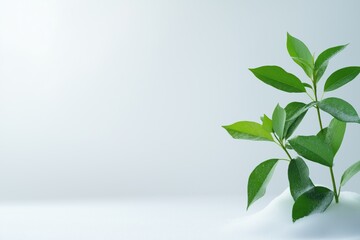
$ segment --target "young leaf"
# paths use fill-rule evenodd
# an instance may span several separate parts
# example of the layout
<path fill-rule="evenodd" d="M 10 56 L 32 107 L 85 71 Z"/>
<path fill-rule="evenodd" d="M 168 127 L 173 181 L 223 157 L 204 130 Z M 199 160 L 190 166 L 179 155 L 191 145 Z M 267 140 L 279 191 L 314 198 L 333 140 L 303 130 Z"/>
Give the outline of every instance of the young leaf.
<path fill-rule="evenodd" d="M 301 58 L 297 57 L 292 57 L 293 61 L 294 61 L 301 66 L 305 66 L 306 69 L 311 69 L 309 70 L 313 71 L 312 68 L 313 70 L 313 65 L 312 65 L 305 60 Z"/>
<path fill-rule="evenodd" d="M 328 98 L 319 102 L 318 105 L 320 109 L 330 114 L 337 119 L 344 122 L 355 122 L 359 123 L 360 119 L 355 109 L 347 102 L 341 99 L 337 98 Z"/>
<path fill-rule="evenodd" d="M 324 140 L 317 136 L 298 136 L 294 138 L 289 140 L 290 145 L 291 145 L 296 152 L 301 156 L 302 156 L 311 161 L 313 161 L 323 165 L 331 167 L 333 164 L 334 154 L 330 146 L 326 144 Z"/>
<path fill-rule="evenodd" d="M 285 139 L 288 139 L 293 133 L 300 123 L 304 117 L 307 111 L 307 109 L 305 109 L 306 104 L 305 103 L 297 102 L 291 102 L 285 107 L 286 117 L 285 128 L 284 133 Z M 293 116 L 298 113 L 301 112 L 295 119 Z M 304 110 L 306 111 L 301 111 Z"/>
<path fill-rule="evenodd" d="M 330 59 L 334 56 L 339 52 L 343 50 L 347 45 L 348 44 L 334 47 L 327 49 L 321 53 L 318 57 L 315 62 L 314 73 L 315 71 L 315 79 L 317 83 L 321 78 L 327 67 Z"/>
<path fill-rule="evenodd" d="M 330 75 L 326 82 L 324 87 L 324 91 L 327 92 L 332 91 L 346 84 L 356 78 L 357 76 L 360 72 L 360 67 L 356 66 L 352 66 L 354 67 L 346 67 L 336 71 Z"/>
<path fill-rule="evenodd" d="M 285 92 L 306 92 L 305 88 L 300 80 L 294 75 L 285 71 L 285 70 L 280 67 L 276 66 L 263 66 L 257 68 L 249 69 L 257 78 L 265 83 Z"/>
<path fill-rule="evenodd" d="M 260 198 L 265 195 L 266 189 L 267 186 L 273 174 L 273 172 L 278 161 L 278 159 L 271 159 L 263 162 L 256 167 L 252 172 L 249 177 L 248 184 L 248 203 L 247 208 L 249 208 L 251 204 Z"/>
<path fill-rule="evenodd" d="M 345 185 L 348 180 L 349 180 L 356 174 L 360 171 L 360 161 L 357 162 L 349 167 L 343 174 L 341 178 L 341 182 L 340 185 L 343 186 Z"/>
<path fill-rule="evenodd" d="M 308 216 L 312 214 L 324 212 L 328 207 L 331 203 L 334 197 L 334 195 L 332 191 L 324 187 L 317 186 L 302 194 L 295 202 L 293 206 L 292 213 L 293 222 L 301 218 Z"/>
<path fill-rule="evenodd" d="M 227 126 L 223 126 L 232 137 L 236 139 L 242 139 L 258 141 L 273 141 L 273 138 L 269 132 L 262 127 L 259 123 L 247 121 L 240 121 L 233 124 Z"/>
<path fill-rule="evenodd" d="M 312 77 L 314 64 L 313 61 L 313 57 L 306 45 L 303 42 L 296 38 L 292 36 L 288 33 L 287 36 L 287 49 L 289 54 L 297 64 L 301 67 L 302 67 L 306 74 L 310 77 Z"/>
<path fill-rule="evenodd" d="M 280 139 L 283 139 L 285 123 L 286 119 L 286 113 L 284 109 L 280 107 L 279 103 L 274 110 L 273 113 L 272 118 L 272 122 L 274 131 Z"/>
<path fill-rule="evenodd" d="M 292 159 L 288 167 L 288 175 L 290 190 L 292 196 L 295 201 L 300 195 L 314 187 L 314 185 L 311 180 L 309 176 L 309 170 L 306 164 L 302 159 L 298 157 L 299 158 L 293 159 Z"/>
<path fill-rule="evenodd" d="M 271 133 L 273 130 L 272 124 L 272 120 L 264 114 L 265 115 L 261 118 L 262 122 L 262 127 L 267 131 Z"/>

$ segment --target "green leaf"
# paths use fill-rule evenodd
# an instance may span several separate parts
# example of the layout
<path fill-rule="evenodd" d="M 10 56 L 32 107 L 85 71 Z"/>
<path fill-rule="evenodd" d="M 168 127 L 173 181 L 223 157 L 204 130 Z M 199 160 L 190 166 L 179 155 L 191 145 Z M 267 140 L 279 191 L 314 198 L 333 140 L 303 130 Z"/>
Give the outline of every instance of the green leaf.
<path fill-rule="evenodd" d="M 314 187 L 314 185 L 309 176 L 309 170 L 306 164 L 302 159 L 298 157 L 299 158 L 293 159 L 292 159 L 288 167 L 288 175 L 290 190 L 292 196 L 295 201 L 300 195 Z"/>
<path fill-rule="evenodd" d="M 329 143 L 327 142 L 326 141 L 326 137 L 328 129 L 328 127 L 327 127 L 325 128 L 324 128 L 317 133 L 319 134 L 315 135 L 320 138 L 326 143 Z"/>
<path fill-rule="evenodd" d="M 333 166 L 334 153 L 329 145 L 327 145 L 323 139 L 317 136 L 298 136 L 294 138 L 289 140 L 290 145 L 291 145 L 296 152 L 301 156 L 305 157 L 307 159 L 329 167 Z"/>
<path fill-rule="evenodd" d="M 337 98 L 328 98 L 319 102 L 318 105 L 320 109 L 330 114 L 337 119 L 344 122 L 355 122 L 359 123 L 360 119 L 355 109 L 347 102 L 341 99 Z"/>
<path fill-rule="evenodd" d="M 263 66 L 257 68 L 249 69 L 256 77 L 265 83 L 285 92 L 306 92 L 305 88 L 300 80 L 294 75 L 285 71 L 285 70 L 280 67 L 276 66 Z"/>
<path fill-rule="evenodd" d="M 313 74 L 313 70 L 314 62 L 313 57 L 306 45 L 303 42 L 296 38 L 292 36 L 288 33 L 287 36 L 287 49 L 289 54 L 296 63 L 301 67 L 302 67 L 306 74 L 311 78 Z"/>
<path fill-rule="evenodd" d="M 271 133 L 272 133 L 273 129 L 272 124 L 272 120 L 264 114 L 265 115 L 261 118 L 262 122 L 262 127 L 267 131 Z"/>
<path fill-rule="evenodd" d="M 309 88 L 312 89 L 312 86 L 310 84 L 303 82 L 302 83 L 305 88 Z"/>
<path fill-rule="evenodd" d="M 227 126 L 223 126 L 232 137 L 236 139 L 242 139 L 258 141 L 274 141 L 273 138 L 269 132 L 262 127 L 259 123 L 247 121 L 240 121 L 233 124 Z"/>
<path fill-rule="evenodd" d="M 343 186 L 345 185 L 348 180 L 349 180 L 356 174 L 360 171 L 360 161 L 359 161 L 355 163 L 348 168 L 343 174 L 341 178 L 341 182 L 340 185 Z"/>
<path fill-rule="evenodd" d="M 346 127 L 346 123 L 338 120 L 336 118 L 332 118 L 334 119 L 330 122 L 329 127 L 323 129 L 316 135 L 319 137 L 327 144 L 329 145 L 334 153 L 334 155 L 336 154 L 340 147 L 345 134 Z"/>
<path fill-rule="evenodd" d="M 331 74 L 327 80 L 324 87 L 324 91 L 327 92 L 332 91 L 346 84 L 356 78 L 357 76 L 360 72 L 360 67 L 356 66 L 352 66 L 354 67 L 346 67 L 338 70 Z"/>
<path fill-rule="evenodd" d="M 274 110 L 273 112 L 272 119 L 273 129 L 274 131 L 280 139 L 283 139 L 285 123 L 286 119 L 286 113 L 284 109 L 280 107 L 279 103 Z"/>
<path fill-rule="evenodd" d="M 266 189 L 267 186 L 273 174 L 273 172 L 278 161 L 278 159 L 271 159 L 263 162 L 256 167 L 252 172 L 249 177 L 248 184 L 248 204 L 247 208 L 249 208 L 251 204 L 260 198 L 265 195 Z"/>
<path fill-rule="evenodd" d="M 293 222 L 301 218 L 308 216 L 312 214 L 324 212 L 329 206 L 331 203 L 334 197 L 334 195 L 332 191 L 324 187 L 317 186 L 302 194 L 295 202 L 293 206 L 292 213 Z"/>
<path fill-rule="evenodd" d="M 315 79 L 317 83 L 321 78 L 327 67 L 330 59 L 345 48 L 348 44 L 345 45 L 343 45 L 334 47 L 327 49 L 320 54 L 316 60 L 315 63 L 314 72 L 315 70 Z"/>
<path fill-rule="evenodd" d="M 328 128 L 327 129 L 325 137 L 325 142 L 330 145 L 335 155 L 337 153 L 340 147 L 344 137 L 346 129 L 346 123 L 338 120 L 335 117 L 330 123 Z"/>
<path fill-rule="evenodd" d="M 302 114 L 308 110 L 310 108 L 316 105 L 317 103 L 318 102 L 315 101 L 311 102 L 305 105 L 301 108 L 297 109 L 293 114 L 291 114 L 287 120 L 288 121 L 289 121 L 293 120 L 297 118 Z"/>
<path fill-rule="evenodd" d="M 297 102 L 290 102 L 285 108 L 286 116 L 285 129 L 284 131 L 285 139 L 288 139 L 293 133 L 300 123 L 304 117 L 308 109 L 309 108 L 305 108 L 306 104 L 305 103 Z M 295 116 L 297 113 L 297 117 L 294 118 L 294 114 Z"/>
<path fill-rule="evenodd" d="M 313 71 L 312 68 L 313 70 L 313 66 L 310 63 L 306 62 L 307 61 L 298 57 L 292 57 L 292 58 L 295 62 L 301 66 L 303 66 L 307 69 L 310 69 L 310 71 Z M 305 72 L 307 71 L 303 68 L 305 71 Z"/>

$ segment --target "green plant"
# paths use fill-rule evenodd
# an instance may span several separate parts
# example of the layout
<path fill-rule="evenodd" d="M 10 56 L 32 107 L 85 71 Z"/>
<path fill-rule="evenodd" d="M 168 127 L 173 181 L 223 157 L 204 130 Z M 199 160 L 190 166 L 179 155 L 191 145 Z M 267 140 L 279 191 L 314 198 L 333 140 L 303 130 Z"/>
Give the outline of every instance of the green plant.
<path fill-rule="evenodd" d="M 293 221 L 317 212 L 324 212 L 334 199 L 338 204 L 341 188 L 350 178 L 360 171 L 360 161 L 349 167 L 342 175 L 339 188 L 337 188 L 333 170 L 334 158 L 341 145 L 346 129 L 346 123 L 360 123 L 360 119 L 355 109 L 347 102 L 339 98 L 331 97 L 319 100 L 319 84 L 331 58 L 344 49 L 348 45 L 343 45 L 330 48 L 324 51 L 315 59 L 305 44 L 296 38 L 287 33 L 287 50 L 293 61 L 301 67 L 309 78 L 309 82 L 303 82 L 296 76 L 277 66 L 264 66 L 249 70 L 261 81 L 280 90 L 291 93 L 306 93 L 311 99 L 310 103 L 291 102 L 283 109 L 279 104 L 275 107 L 271 119 L 265 115 L 261 118 L 262 124 L 249 121 L 240 121 L 230 125 L 223 126 L 233 138 L 260 141 L 270 141 L 278 145 L 285 153 L 287 158 L 276 158 L 264 161 L 255 168 L 249 176 L 248 185 L 248 201 L 247 208 L 265 194 L 268 183 L 278 162 L 283 160 L 288 162 L 288 176 L 290 191 L 294 201 L 292 212 Z M 353 66 L 340 69 L 331 74 L 324 83 L 323 94 L 337 89 L 353 80 L 360 72 L 360 66 Z M 309 170 L 307 164 L 301 157 L 319 164 L 329 169 L 332 185 L 332 190 L 322 186 L 315 186 L 309 176 Z M 305 116 L 309 109 L 316 109 L 320 130 L 316 135 L 308 136 L 298 136 L 290 138 Z M 321 111 L 331 114 L 333 118 L 328 126 L 324 128 L 321 116 Z M 289 153 L 293 150 L 300 156 L 294 157 Z"/>

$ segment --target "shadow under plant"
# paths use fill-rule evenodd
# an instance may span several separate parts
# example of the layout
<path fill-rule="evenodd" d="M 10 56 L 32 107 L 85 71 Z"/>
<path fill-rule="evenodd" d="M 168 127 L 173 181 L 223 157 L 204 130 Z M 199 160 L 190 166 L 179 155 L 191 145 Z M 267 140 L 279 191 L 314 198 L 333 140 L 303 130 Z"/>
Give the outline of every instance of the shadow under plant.
<path fill-rule="evenodd" d="M 297 77 L 278 66 L 264 66 L 249 70 L 261 81 L 282 91 L 293 93 L 306 93 L 311 100 L 309 103 L 291 102 L 284 108 L 278 105 L 274 109 L 271 120 L 266 114 L 261 118 L 262 124 L 249 121 L 240 121 L 230 125 L 223 126 L 233 138 L 260 141 L 271 141 L 278 145 L 286 154 L 287 158 L 276 158 L 267 160 L 258 165 L 249 176 L 248 185 L 248 207 L 265 194 L 266 188 L 276 166 L 279 161 L 288 161 L 288 175 L 290 191 L 294 201 L 292 212 L 292 218 L 294 222 L 299 219 L 314 213 L 324 212 L 334 199 L 337 204 L 340 198 L 341 188 L 351 178 L 360 171 L 360 161 L 356 162 L 345 171 L 341 178 L 339 187 L 337 187 L 333 171 L 334 158 L 341 145 L 346 129 L 346 123 L 360 123 L 360 119 L 355 109 L 349 103 L 342 99 L 333 97 L 323 99 L 319 99 L 318 85 L 326 69 L 331 58 L 344 49 L 348 45 L 335 46 L 324 51 L 315 59 L 305 44 L 296 38 L 287 33 L 287 49 L 290 56 L 304 71 L 309 78 L 309 82 L 303 82 Z M 325 82 L 323 89 L 323 93 L 335 90 L 355 79 L 360 72 L 360 66 L 350 66 L 338 70 L 331 74 Z M 298 136 L 290 138 L 306 114 L 309 109 L 316 109 L 320 130 L 316 135 L 306 136 Z M 329 169 L 329 173 L 332 183 L 332 190 L 322 186 L 315 186 L 309 176 L 309 170 L 307 164 L 301 157 L 319 164 Z M 321 117 L 321 110 L 333 116 L 329 126 L 324 128 Z M 294 157 L 290 151 L 295 151 L 299 156 Z"/>

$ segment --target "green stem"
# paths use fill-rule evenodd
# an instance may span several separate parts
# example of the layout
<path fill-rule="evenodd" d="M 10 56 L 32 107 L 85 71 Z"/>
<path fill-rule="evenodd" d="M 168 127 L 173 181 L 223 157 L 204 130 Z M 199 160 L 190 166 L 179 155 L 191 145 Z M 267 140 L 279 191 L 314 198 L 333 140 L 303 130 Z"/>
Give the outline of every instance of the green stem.
<path fill-rule="evenodd" d="M 282 144 L 282 140 L 281 142 L 280 140 L 274 133 L 274 135 L 278 142 L 280 146 L 285 152 L 289 158 L 290 162 L 292 159 L 292 158 L 290 154 L 287 150 L 283 143 Z"/>
<path fill-rule="evenodd" d="M 290 162 L 292 159 L 292 158 L 288 151 L 287 150 L 285 146 L 284 147 L 282 143 L 281 145 L 282 147 L 285 152 L 289 158 Z"/>
<path fill-rule="evenodd" d="M 318 120 L 320 127 L 321 130 L 323 130 L 322 120 L 321 119 L 320 110 L 318 105 L 317 103 L 316 108 L 317 112 Z M 313 81 L 313 87 L 315 99 L 316 102 L 318 102 L 317 91 L 317 87 L 315 81 Z"/>
<path fill-rule="evenodd" d="M 337 189 L 334 176 L 333 169 L 332 167 L 328 167 L 330 168 L 330 172 L 332 181 L 333 189 L 334 189 L 335 201 L 337 204 L 339 201 L 339 196 L 337 192 Z"/>
<path fill-rule="evenodd" d="M 338 203 L 339 201 L 339 196 L 337 192 L 337 189 L 334 175 L 332 167 L 329 167 L 330 171 L 331 178 L 332 182 L 334 195 L 335 199 L 335 202 Z M 317 114 L 320 127 L 321 131 L 323 130 L 322 120 L 321 119 L 320 110 L 318 105 L 316 105 Z M 315 99 L 316 103 L 318 101 L 317 92 L 317 87 L 315 81 L 313 81 L 313 87 Z"/>
<path fill-rule="evenodd" d="M 320 112 L 319 107 L 316 105 L 317 114 L 320 127 L 321 130 L 323 130 L 323 128 Z"/>
<path fill-rule="evenodd" d="M 316 101 L 315 100 L 306 90 L 306 93 L 312 101 Z"/>

